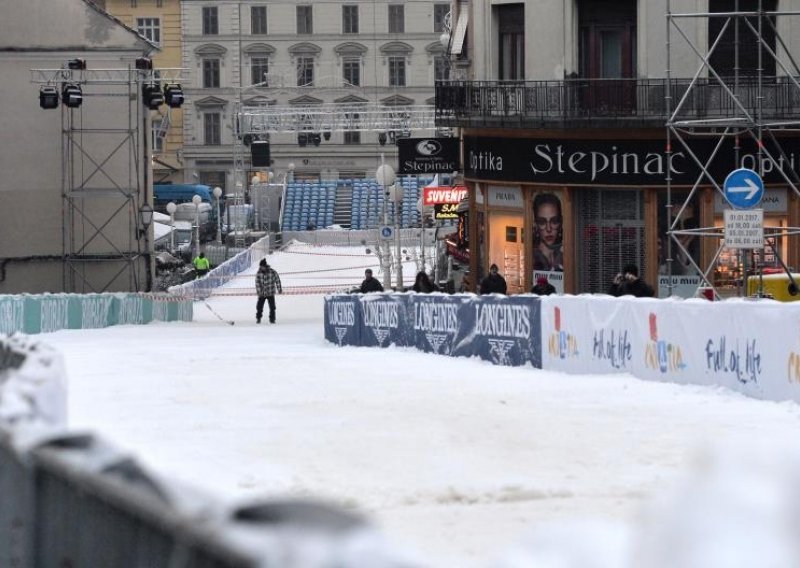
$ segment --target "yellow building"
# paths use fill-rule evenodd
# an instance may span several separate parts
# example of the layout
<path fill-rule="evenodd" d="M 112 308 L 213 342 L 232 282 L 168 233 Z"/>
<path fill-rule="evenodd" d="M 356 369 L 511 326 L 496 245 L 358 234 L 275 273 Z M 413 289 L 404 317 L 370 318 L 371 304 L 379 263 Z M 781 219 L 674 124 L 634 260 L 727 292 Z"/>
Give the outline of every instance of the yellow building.
<path fill-rule="evenodd" d="M 99 0 L 94 2 L 110 14 L 160 47 L 160 52 L 152 58 L 154 69 L 180 68 L 182 53 L 180 0 Z M 183 137 L 183 109 L 171 109 L 164 104 L 152 116 L 153 132 L 152 140 L 154 184 L 169 181 L 180 183 L 184 182 L 182 159 Z"/>

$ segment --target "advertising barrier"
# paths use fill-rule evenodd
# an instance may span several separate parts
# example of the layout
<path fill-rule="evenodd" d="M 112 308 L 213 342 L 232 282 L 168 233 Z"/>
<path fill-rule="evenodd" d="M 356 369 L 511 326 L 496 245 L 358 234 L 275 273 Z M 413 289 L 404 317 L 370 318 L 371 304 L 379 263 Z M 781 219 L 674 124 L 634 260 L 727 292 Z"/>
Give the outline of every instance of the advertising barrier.
<path fill-rule="evenodd" d="M 386 346 L 413 346 L 422 351 L 461 357 L 477 357 L 500 365 L 517 366 L 528 364 L 541 368 L 540 311 L 540 298 L 533 296 L 519 296 L 515 297 L 405 293 L 401 294 L 383 293 L 379 294 L 334 295 L 326 297 L 325 312 L 325 338 L 339 345 Z"/>
<path fill-rule="evenodd" d="M 5 295 L 0 296 L 0 333 L 7 334 L 18 332 L 29 334 L 45 333 L 65 329 L 87 329 L 129 324 L 146 324 L 152 321 L 191 321 L 193 317 L 192 299 L 166 294 L 133 294 L 109 293 L 105 294 L 81 294 Z"/>
<path fill-rule="evenodd" d="M 408 345 L 425 352 L 462 357 L 477 357 L 498 365 L 521 366 L 584 374 L 629 373 L 640 379 L 725 387 L 755 398 L 800 401 L 800 305 L 766 300 L 732 299 L 720 302 L 697 299 L 657 299 L 592 295 L 513 296 L 458 294 L 381 293 L 365 295 L 333 295 L 325 298 L 325 338 L 339 345 L 381 346 Z"/>

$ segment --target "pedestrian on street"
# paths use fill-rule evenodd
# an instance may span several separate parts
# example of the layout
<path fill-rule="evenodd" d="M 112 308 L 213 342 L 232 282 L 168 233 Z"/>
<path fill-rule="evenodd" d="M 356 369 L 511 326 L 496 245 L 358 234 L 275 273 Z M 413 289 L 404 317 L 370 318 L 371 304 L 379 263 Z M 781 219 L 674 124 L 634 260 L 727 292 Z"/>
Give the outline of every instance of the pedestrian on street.
<path fill-rule="evenodd" d="M 546 276 L 539 276 L 537 279 L 537 283 L 531 288 L 531 293 L 539 295 L 550 295 L 556 293 L 556 289 L 548 280 Z"/>
<path fill-rule="evenodd" d="M 256 289 L 258 297 L 256 308 L 256 322 L 260 324 L 263 314 L 264 303 L 268 302 L 269 312 L 268 317 L 271 324 L 276 323 L 276 313 L 275 294 L 282 294 L 282 288 L 280 279 L 278 274 L 273 268 L 268 265 L 266 259 L 262 259 L 259 264 L 259 268 L 256 277 Z"/>
<path fill-rule="evenodd" d="M 610 295 L 618 297 L 626 295 L 632 295 L 636 297 L 655 297 L 655 292 L 652 287 L 639 277 L 638 267 L 632 263 L 625 266 L 622 272 L 616 275 L 608 292 Z"/>

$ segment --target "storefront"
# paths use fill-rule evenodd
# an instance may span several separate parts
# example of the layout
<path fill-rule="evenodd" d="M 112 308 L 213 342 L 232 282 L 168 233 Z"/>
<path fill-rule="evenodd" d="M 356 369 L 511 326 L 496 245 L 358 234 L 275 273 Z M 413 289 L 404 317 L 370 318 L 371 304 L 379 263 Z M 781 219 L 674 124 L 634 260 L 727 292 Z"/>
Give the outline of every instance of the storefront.
<path fill-rule="evenodd" d="M 463 135 L 464 174 L 470 197 L 470 242 L 478 245 L 472 250 L 470 268 L 475 287 L 492 263 L 499 265 L 512 293 L 529 290 L 538 276 L 546 276 L 559 292 L 574 293 L 606 292 L 612 279 L 627 263 L 637 264 L 643 278 L 660 290 L 661 297 L 670 293 L 691 297 L 702 280 L 699 274 L 711 265 L 720 265 L 713 278 L 728 279 L 733 255 L 722 247 L 721 238 L 695 234 L 681 235 L 680 247 L 666 232 L 721 226 L 723 209 L 730 207 L 703 174 L 700 162 L 720 186 L 728 173 L 739 167 L 753 168 L 758 162 L 754 145 L 740 140 L 738 148 L 726 141 L 716 148 L 717 139 L 689 139 L 689 149 L 676 143 L 671 154 L 666 153 L 666 134 L 662 129 L 619 132 L 594 130 L 591 139 L 556 137 L 550 132 L 503 131 L 501 136 L 484 136 L 468 130 Z M 763 170 L 768 189 L 764 200 L 765 226 L 786 227 L 798 225 L 798 200 L 778 168 L 768 161 Z M 771 155 L 780 156 L 784 173 L 800 163 L 800 139 L 781 139 L 781 152 L 773 151 Z M 786 264 L 797 267 L 798 253 L 795 237 L 776 237 L 774 245 Z M 779 263 L 768 250 L 756 262 Z M 673 262 L 667 263 L 670 249 Z"/>

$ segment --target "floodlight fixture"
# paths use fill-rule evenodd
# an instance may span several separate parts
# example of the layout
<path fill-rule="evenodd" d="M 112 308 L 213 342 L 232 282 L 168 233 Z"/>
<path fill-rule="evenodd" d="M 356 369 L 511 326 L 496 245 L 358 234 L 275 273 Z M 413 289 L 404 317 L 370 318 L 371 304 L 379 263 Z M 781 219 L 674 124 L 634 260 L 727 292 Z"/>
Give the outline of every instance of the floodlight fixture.
<path fill-rule="evenodd" d="M 151 58 L 145 57 L 140 57 L 135 60 L 135 68 L 138 70 L 153 70 L 153 63 Z"/>
<path fill-rule="evenodd" d="M 311 133 L 310 135 L 309 133 L 309 138 L 310 142 L 314 144 L 314 146 L 320 146 L 321 142 L 321 137 L 320 133 Z"/>
<path fill-rule="evenodd" d="M 378 141 L 381 146 L 385 145 L 387 141 L 387 136 L 386 132 L 380 132 L 378 135 Z"/>
<path fill-rule="evenodd" d="M 64 105 L 70 108 L 77 108 L 81 106 L 83 97 L 81 88 L 79 85 L 72 83 L 68 83 L 63 87 L 62 94 L 62 101 Z"/>
<path fill-rule="evenodd" d="M 67 61 L 67 68 L 71 70 L 86 70 L 87 68 L 86 59 L 76 58 Z"/>
<path fill-rule="evenodd" d="M 158 86 L 152 82 L 148 84 L 143 84 L 142 89 L 142 98 L 143 102 L 148 109 L 153 110 L 157 110 L 164 102 L 164 96 Z"/>
<path fill-rule="evenodd" d="M 323 134 L 325 141 L 329 141 L 331 138 L 331 131 L 325 131 Z"/>
<path fill-rule="evenodd" d="M 177 84 L 165 84 L 163 90 L 165 103 L 171 108 L 180 108 L 184 102 L 185 98 L 181 85 Z"/>
<path fill-rule="evenodd" d="M 53 109 L 58 107 L 59 103 L 59 96 L 57 88 L 51 85 L 45 85 L 40 88 L 39 99 L 39 104 L 42 109 Z"/>
<path fill-rule="evenodd" d="M 308 135 L 305 133 L 299 133 L 298 136 L 298 144 L 300 147 L 304 147 L 307 145 L 308 141 Z"/>

